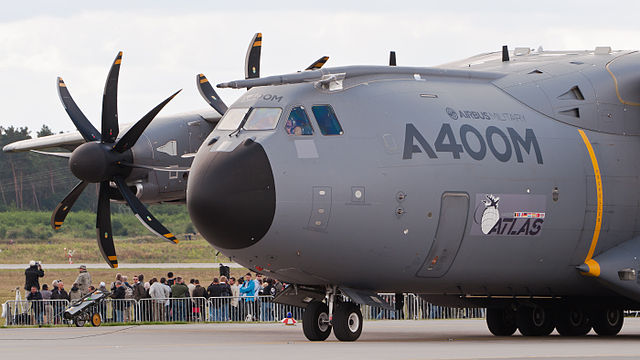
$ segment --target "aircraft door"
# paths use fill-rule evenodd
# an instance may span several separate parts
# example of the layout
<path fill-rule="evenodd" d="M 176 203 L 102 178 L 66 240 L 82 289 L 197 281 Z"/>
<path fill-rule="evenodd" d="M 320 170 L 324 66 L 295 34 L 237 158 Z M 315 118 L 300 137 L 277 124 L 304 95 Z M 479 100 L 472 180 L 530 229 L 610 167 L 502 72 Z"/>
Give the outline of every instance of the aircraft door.
<path fill-rule="evenodd" d="M 465 232 L 469 209 L 469 195 L 466 193 L 446 192 L 442 194 L 439 220 L 434 240 L 424 263 L 416 275 L 419 277 L 441 277 L 447 272 L 453 263 L 461 244 Z"/>

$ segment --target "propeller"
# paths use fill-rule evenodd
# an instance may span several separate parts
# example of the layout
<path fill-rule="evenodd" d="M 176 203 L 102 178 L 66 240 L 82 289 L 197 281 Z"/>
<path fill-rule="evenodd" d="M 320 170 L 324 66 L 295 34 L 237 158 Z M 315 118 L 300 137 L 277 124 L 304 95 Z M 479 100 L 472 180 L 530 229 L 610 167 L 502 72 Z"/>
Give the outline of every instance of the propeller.
<path fill-rule="evenodd" d="M 110 69 L 103 94 L 101 133 L 92 125 L 76 104 L 62 78 L 58 77 L 58 93 L 66 111 L 77 129 L 87 142 L 79 146 L 71 153 L 58 154 L 53 152 L 46 154 L 69 158 L 69 166 L 73 174 L 81 180 L 59 204 L 54 211 L 51 218 L 51 224 L 54 229 L 59 229 L 77 199 L 89 183 L 100 183 L 99 190 L 96 227 L 99 249 L 106 262 L 113 268 L 119 267 L 114 244 L 111 223 L 110 198 L 114 191 L 109 183 L 114 183 L 118 190 L 140 222 L 155 234 L 173 243 L 178 243 L 178 239 L 155 218 L 129 188 L 125 180 L 133 167 L 141 167 L 134 164 L 131 149 L 151 122 L 164 106 L 176 96 L 181 90 L 171 95 L 146 114 L 119 138 L 119 130 L 117 104 L 117 94 L 119 71 L 122 59 L 122 52 L 119 52 Z"/>
<path fill-rule="evenodd" d="M 255 33 L 248 47 L 245 59 L 245 79 L 258 78 L 260 77 L 261 48 L 262 44 L 262 33 Z M 209 105 L 222 115 L 227 111 L 228 107 L 216 92 L 204 74 L 198 74 L 196 77 L 196 82 L 198 90 L 201 95 Z M 305 70 L 317 70 L 323 67 L 329 58 L 328 56 L 323 56 L 307 67 Z"/>
<path fill-rule="evenodd" d="M 317 70 L 321 68 L 328 61 L 329 57 L 327 56 L 323 56 L 307 67 L 305 70 Z"/>

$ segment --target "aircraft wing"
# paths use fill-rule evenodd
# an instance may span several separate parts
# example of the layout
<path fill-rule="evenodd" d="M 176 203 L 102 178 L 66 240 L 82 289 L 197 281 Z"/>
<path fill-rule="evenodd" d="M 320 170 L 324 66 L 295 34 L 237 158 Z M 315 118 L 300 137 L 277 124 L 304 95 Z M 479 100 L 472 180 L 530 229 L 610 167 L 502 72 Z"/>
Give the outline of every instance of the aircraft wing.
<path fill-rule="evenodd" d="M 20 152 L 34 150 L 39 150 L 53 148 L 63 148 L 72 151 L 78 146 L 86 142 L 78 131 L 66 133 L 50 135 L 38 138 L 22 140 L 8 144 L 2 148 L 4 152 Z"/>

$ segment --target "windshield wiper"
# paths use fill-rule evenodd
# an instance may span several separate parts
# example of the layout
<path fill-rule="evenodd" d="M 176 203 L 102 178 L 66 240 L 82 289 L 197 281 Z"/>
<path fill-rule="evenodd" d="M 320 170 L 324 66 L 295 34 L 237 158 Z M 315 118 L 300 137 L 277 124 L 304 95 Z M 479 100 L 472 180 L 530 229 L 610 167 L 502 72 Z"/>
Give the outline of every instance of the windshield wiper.
<path fill-rule="evenodd" d="M 230 133 L 229 134 L 228 136 L 230 137 L 234 135 L 236 135 L 236 138 L 239 134 L 241 129 L 243 128 L 247 121 L 249 115 L 253 109 L 254 108 L 249 108 L 249 109 L 245 114 L 243 118 L 236 129 Z"/>

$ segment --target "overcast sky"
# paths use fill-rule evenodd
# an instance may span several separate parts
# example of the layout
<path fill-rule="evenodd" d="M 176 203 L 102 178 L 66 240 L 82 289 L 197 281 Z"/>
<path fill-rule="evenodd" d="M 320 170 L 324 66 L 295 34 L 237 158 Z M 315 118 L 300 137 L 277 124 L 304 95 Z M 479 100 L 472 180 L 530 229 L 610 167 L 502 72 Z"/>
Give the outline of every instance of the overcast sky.
<path fill-rule="evenodd" d="M 293 72 L 302 69 L 324 54 L 331 57 L 326 66 L 361 64 L 387 64 L 389 50 L 396 50 L 399 65 L 432 66 L 499 49 L 504 44 L 514 47 L 543 47 L 548 50 L 592 49 L 598 46 L 611 46 L 615 49 L 640 49 L 640 1 L 466 1 L 314 1 L 177 1 L 161 0 L 111 1 L 107 2 L 32 0 L 4 4 L 0 16 L 0 76 L 3 85 L 0 89 L 0 126 L 16 125 L 38 130 L 45 123 L 57 132 L 75 130 L 58 100 L 55 78 L 62 75 L 77 103 L 91 121 L 99 128 L 102 92 L 107 72 L 118 50 L 124 51 L 119 90 L 119 118 L 123 123 L 136 121 L 154 106 L 177 89 L 185 89 L 161 114 L 168 114 L 208 107 L 195 88 L 195 75 L 202 72 L 214 83 L 243 78 L 243 62 L 248 43 L 255 32 L 263 32 L 262 76 Z M 244 91 L 223 89 L 218 92 L 229 105 Z"/>

